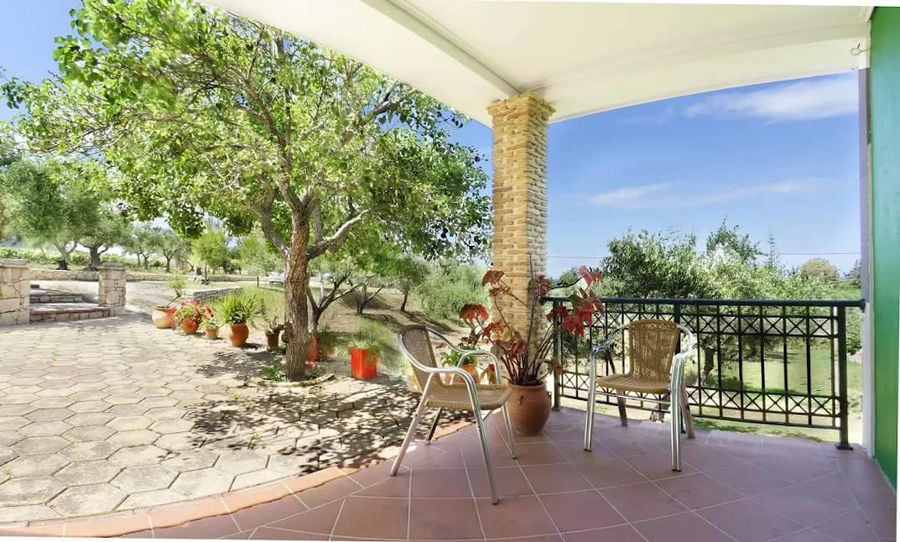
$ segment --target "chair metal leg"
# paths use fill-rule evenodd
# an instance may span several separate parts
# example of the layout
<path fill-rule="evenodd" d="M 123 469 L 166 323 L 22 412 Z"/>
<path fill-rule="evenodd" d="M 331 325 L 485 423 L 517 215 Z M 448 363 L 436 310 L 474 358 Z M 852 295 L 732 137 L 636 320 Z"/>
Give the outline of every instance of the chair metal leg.
<path fill-rule="evenodd" d="M 592 383 L 589 389 L 586 410 L 584 433 L 584 441 L 583 450 L 590 452 L 592 448 L 592 439 L 594 415 L 595 414 L 596 386 Z"/>
<path fill-rule="evenodd" d="M 501 408 L 507 430 L 508 440 L 508 448 L 513 459 L 517 459 L 517 450 L 515 442 L 514 433 L 511 423 L 511 421 L 507 404 L 504 404 Z"/>
<path fill-rule="evenodd" d="M 628 426 L 626 409 L 625 406 L 626 404 L 624 395 L 619 394 L 617 398 L 618 409 L 622 426 Z"/>
<path fill-rule="evenodd" d="M 441 416 L 443 412 L 443 408 L 439 408 L 437 413 L 432 423 L 427 437 L 425 443 L 426 445 L 430 445 L 439 423 Z"/>
<path fill-rule="evenodd" d="M 497 494 L 495 482 L 492 470 L 492 465 L 489 453 L 484 423 L 480 413 L 481 411 L 480 404 L 476 395 L 470 389 L 470 400 L 474 414 L 477 430 L 479 437 L 488 478 L 491 489 L 492 497 L 492 504 L 498 504 L 499 498 Z"/>
<path fill-rule="evenodd" d="M 430 380 L 421 397 L 417 408 L 399 452 L 393 463 L 390 473 L 391 476 L 396 475 L 398 471 L 409 445 L 413 439 L 417 428 L 420 422 L 426 406 L 430 384 Z"/>
<path fill-rule="evenodd" d="M 693 427 L 692 415 L 690 409 L 686 388 L 682 385 L 680 398 L 681 404 L 681 410 L 682 420 L 687 432 L 687 439 L 695 439 Z"/>
<path fill-rule="evenodd" d="M 682 471 L 681 470 L 680 438 L 682 417 L 681 414 L 681 397 L 680 393 L 670 393 L 671 401 L 670 405 L 671 411 L 671 442 L 672 464 L 672 470 L 678 472 Z"/>

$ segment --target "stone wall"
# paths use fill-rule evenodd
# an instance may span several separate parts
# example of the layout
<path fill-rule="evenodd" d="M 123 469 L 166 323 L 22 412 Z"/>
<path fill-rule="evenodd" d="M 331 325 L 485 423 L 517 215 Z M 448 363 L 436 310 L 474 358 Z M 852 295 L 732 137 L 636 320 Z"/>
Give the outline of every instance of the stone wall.
<path fill-rule="evenodd" d="M 124 313 L 126 297 L 126 291 L 127 275 L 126 268 L 121 264 L 105 264 L 100 267 L 99 273 L 98 296 L 98 304 L 109 308 L 109 312 L 112 317 Z"/>
<path fill-rule="evenodd" d="M 530 276 L 546 273 L 547 201 L 546 168 L 547 122 L 554 109 L 549 104 L 533 93 L 525 93 L 505 100 L 494 102 L 488 109 L 493 121 L 493 206 L 494 210 L 493 267 L 504 272 L 506 281 L 517 296 L 526 300 Z M 519 329 L 526 329 L 528 321 L 528 309 L 515 302 L 502 307 L 509 322 Z"/>
<path fill-rule="evenodd" d="M 230 287 L 226 288 L 219 288 L 200 290 L 187 290 L 182 297 L 183 300 L 196 300 L 205 303 L 211 300 L 220 298 L 232 293 L 240 292 L 243 289 L 240 287 Z"/>
<path fill-rule="evenodd" d="M 0 259 L 0 325 L 17 325 L 29 323 L 30 315 L 30 278 L 26 260 L 14 259 Z"/>
<path fill-rule="evenodd" d="M 31 270 L 31 276 L 32 280 L 47 280 L 62 281 L 66 280 L 83 281 L 97 281 L 99 278 L 98 272 L 85 270 L 60 270 L 42 269 L 38 268 Z M 139 272 L 127 270 L 127 280 L 132 282 L 139 281 L 167 281 L 172 279 L 174 275 L 162 273 Z M 211 275 L 209 280 L 216 281 L 229 281 L 250 280 L 255 277 L 233 275 Z M 193 280 L 193 275 L 186 275 L 185 278 L 189 281 Z"/>

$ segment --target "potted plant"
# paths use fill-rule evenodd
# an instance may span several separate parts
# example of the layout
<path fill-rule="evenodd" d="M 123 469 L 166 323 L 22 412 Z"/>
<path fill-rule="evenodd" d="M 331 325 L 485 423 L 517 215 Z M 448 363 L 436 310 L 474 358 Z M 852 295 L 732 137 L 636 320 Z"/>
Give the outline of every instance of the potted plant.
<path fill-rule="evenodd" d="M 221 325 L 221 321 L 219 320 L 210 306 L 205 306 L 203 310 L 203 316 L 201 322 L 201 327 L 203 330 L 207 339 L 217 339 L 219 328 Z"/>
<path fill-rule="evenodd" d="M 222 299 L 220 307 L 221 318 L 225 323 L 229 324 L 231 333 L 230 337 L 231 345 L 240 347 L 245 345 L 249 334 L 248 321 L 257 316 L 260 310 L 260 304 L 257 298 L 246 294 L 231 294 Z"/>
<path fill-rule="evenodd" d="M 351 377 L 359 379 L 369 379 L 377 376 L 377 366 L 380 355 L 380 348 L 372 328 L 364 326 L 352 336 L 348 344 L 350 357 L 351 371 Z"/>
<path fill-rule="evenodd" d="M 265 324 L 265 334 L 267 341 L 267 351 L 272 352 L 277 351 L 279 347 L 279 341 L 281 333 L 284 329 L 284 326 L 281 312 L 265 303 L 262 307 L 263 317 Z"/>
<path fill-rule="evenodd" d="M 316 331 L 314 335 L 316 338 L 316 343 L 317 360 L 328 360 L 333 354 L 337 339 L 336 334 L 330 331 L 324 330 L 320 331 Z"/>
<path fill-rule="evenodd" d="M 173 289 L 175 295 L 169 303 L 165 305 L 156 306 L 151 314 L 151 319 L 155 326 L 160 329 L 164 329 L 173 327 L 175 322 L 174 318 L 174 314 L 176 307 L 171 306 L 171 303 L 179 298 L 183 295 L 186 285 L 186 281 L 182 275 L 177 275 L 168 281 L 169 286 Z"/>
<path fill-rule="evenodd" d="M 174 318 L 177 326 L 183 331 L 185 335 L 191 335 L 196 332 L 204 316 L 204 307 L 198 300 L 193 300 L 181 304 L 174 312 Z"/>
<path fill-rule="evenodd" d="M 512 424 L 517 433 L 524 435 L 535 435 L 540 433 L 549 416 L 551 405 L 544 379 L 554 367 L 548 358 L 557 332 L 582 336 L 593 320 L 595 314 L 603 310 L 603 303 L 589 288 L 602 277 L 596 269 L 583 266 L 578 271 L 579 279 L 574 283 L 552 282 L 542 275 L 534 276 L 529 282 L 527 300 L 518 297 L 504 280 L 502 271 L 489 269 L 482 278 L 482 285 L 488 287 L 488 295 L 494 307 L 494 319 L 489 322 L 486 307 L 469 303 L 461 308 L 459 317 L 470 326 L 474 340 L 491 344 L 504 368 L 504 375 L 514 393 L 508 404 Z M 547 324 L 541 322 L 541 299 L 554 289 L 571 287 L 583 282 L 583 287 L 579 286 L 569 298 L 571 307 L 559 305 L 546 314 Z M 509 322 L 506 312 L 516 306 L 526 307 L 529 317 L 526 329 L 518 329 Z"/>

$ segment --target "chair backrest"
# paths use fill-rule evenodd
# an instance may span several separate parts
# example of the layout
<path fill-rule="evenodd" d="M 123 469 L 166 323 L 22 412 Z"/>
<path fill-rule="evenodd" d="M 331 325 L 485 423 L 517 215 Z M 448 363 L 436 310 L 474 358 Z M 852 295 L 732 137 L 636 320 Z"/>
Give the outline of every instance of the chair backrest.
<path fill-rule="evenodd" d="M 432 368 L 439 367 L 434 354 L 430 333 L 425 325 L 409 325 L 401 329 L 398 334 L 401 350 L 410 360 L 413 370 L 413 377 L 420 392 L 424 390 L 429 374 L 416 365 Z M 444 386 L 442 378 L 436 377 L 432 386 Z"/>
<path fill-rule="evenodd" d="M 673 360 L 680 337 L 680 330 L 674 322 L 666 320 L 645 319 L 632 321 L 628 326 L 631 371 L 634 376 L 644 379 L 668 382 Z"/>

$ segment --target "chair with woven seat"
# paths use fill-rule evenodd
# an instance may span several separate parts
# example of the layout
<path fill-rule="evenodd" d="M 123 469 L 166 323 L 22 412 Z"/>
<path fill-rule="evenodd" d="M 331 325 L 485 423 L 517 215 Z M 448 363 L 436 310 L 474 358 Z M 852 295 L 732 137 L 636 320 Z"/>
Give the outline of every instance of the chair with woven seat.
<path fill-rule="evenodd" d="M 398 334 L 399 349 L 410 362 L 413 369 L 411 384 L 422 395 L 400 450 L 391 468 L 390 475 L 396 475 L 426 408 L 439 408 L 438 412 L 426 439 L 426 443 L 430 442 L 444 409 L 473 411 L 494 504 L 499 500 L 497 495 L 487 443 L 487 436 L 481 414 L 482 410 L 492 411 L 498 408 L 502 410 L 509 440 L 508 447 L 512 457 L 516 458 L 516 449 L 507 404 L 511 391 L 508 386 L 500 384 L 477 384 L 471 374 L 459 367 L 440 367 L 436 361 L 432 345 L 432 337 L 438 338 L 460 354 L 458 365 L 462 364 L 465 359 L 474 356 L 482 356 L 491 359 L 496 376 L 496 382 L 501 382 L 501 367 L 498 358 L 489 352 L 478 350 L 461 350 L 454 347 L 451 342 L 438 332 L 423 325 L 410 325 L 401 329 Z M 443 379 L 444 375 L 454 376 L 462 380 L 463 384 L 446 384 Z"/>
<path fill-rule="evenodd" d="M 686 425 L 688 438 L 694 438 L 693 427 L 684 381 L 684 366 L 687 360 L 694 355 L 696 342 L 693 333 L 686 327 L 667 320 L 644 319 L 632 321 L 613 330 L 605 341 L 592 349 L 589 361 L 589 391 L 584 433 L 584 449 L 590 452 L 593 427 L 594 409 L 597 394 L 616 397 L 622 425 L 627 426 L 625 401 L 630 396 L 645 402 L 671 405 L 671 426 L 672 471 L 681 471 L 680 438 L 682 424 Z M 628 337 L 622 344 L 627 346 L 626 352 L 629 362 L 628 370 L 621 374 L 610 374 L 597 377 L 597 362 L 601 356 L 606 359 L 608 367 L 614 369 L 611 359 L 611 352 L 619 333 Z M 682 332 L 686 339 L 680 342 Z"/>

